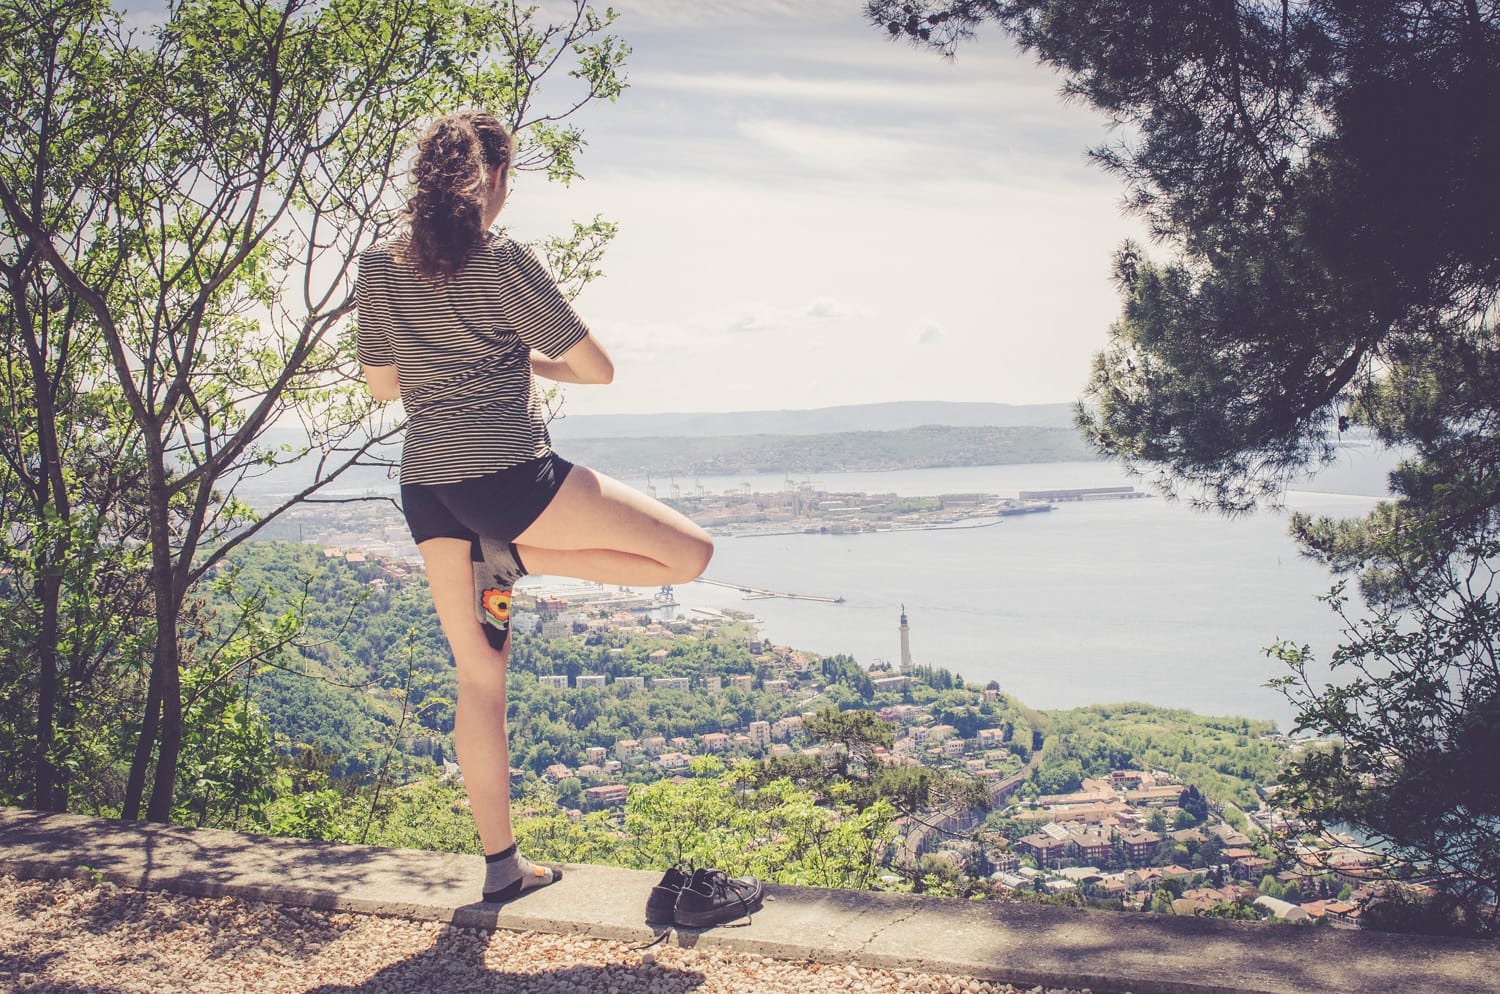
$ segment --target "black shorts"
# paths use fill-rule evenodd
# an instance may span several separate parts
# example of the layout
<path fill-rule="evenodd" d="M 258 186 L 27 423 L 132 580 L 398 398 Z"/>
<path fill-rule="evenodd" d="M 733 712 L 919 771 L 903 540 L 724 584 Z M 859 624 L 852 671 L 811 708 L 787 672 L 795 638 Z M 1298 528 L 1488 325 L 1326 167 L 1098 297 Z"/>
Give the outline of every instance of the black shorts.
<path fill-rule="evenodd" d="M 418 544 L 436 537 L 451 537 L 473 542 L 482 534 L 497 540 L 512 541 L 536 520 L 550 503 L 574 465 L 552 452 L 545 456 L 480 477 L 452 483 L 429 485 L 401 485 L 403 511 L 414 540 Z"/>

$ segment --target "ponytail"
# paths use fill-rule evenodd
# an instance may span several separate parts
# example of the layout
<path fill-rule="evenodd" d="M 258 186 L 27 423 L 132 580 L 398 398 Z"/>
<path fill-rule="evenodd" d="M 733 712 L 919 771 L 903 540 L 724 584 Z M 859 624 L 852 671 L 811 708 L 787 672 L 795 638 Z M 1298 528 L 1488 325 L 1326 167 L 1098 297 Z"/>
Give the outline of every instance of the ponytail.
<path fill-rule="evenodd" d="M 453 277 L 481 245 L 485 234 L 486 170 L 508 168 L 511 156 L 511 136 L 495 116 L 477 111 L 460 111 L 435 120 L 419 141 L 411 170 L 413 189 L 406 206 L 410 233 L 405 258 L 420 275 L 439 282 Z"/>

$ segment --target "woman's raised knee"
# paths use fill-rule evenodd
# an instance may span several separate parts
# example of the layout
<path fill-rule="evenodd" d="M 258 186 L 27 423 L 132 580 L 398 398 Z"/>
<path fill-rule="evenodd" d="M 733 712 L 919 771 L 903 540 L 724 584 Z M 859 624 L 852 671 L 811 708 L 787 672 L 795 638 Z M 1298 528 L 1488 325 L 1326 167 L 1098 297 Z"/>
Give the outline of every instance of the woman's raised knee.
<path fill-rule="evenodd" d="M 696 579 L 703 574 L 711 560 L 714 550 L 713 540 L 707 534 L 689 538 L 685 548 L 670 566 L 681 574 L 674 574 L 669 583 L 686 583 Z"/>

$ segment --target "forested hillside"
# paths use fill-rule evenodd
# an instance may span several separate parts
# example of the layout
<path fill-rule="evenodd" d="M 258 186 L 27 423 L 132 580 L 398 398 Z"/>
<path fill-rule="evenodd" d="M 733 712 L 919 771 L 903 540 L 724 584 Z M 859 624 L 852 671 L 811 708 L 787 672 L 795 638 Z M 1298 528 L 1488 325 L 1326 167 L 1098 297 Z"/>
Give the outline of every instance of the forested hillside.
<path fill-rule="evenodd" d="M 1178 709 L 1167 709 L 1139 702 L 1046 712 L 1052 739 L 1036 778 L 1037 791 L 1046 795 L 1075 790 L 1083 777 L 1107 775 L 1110 770 L 1133 767 L 1165 770 L 1200 789 L 1215 804 L 1229 803 L 1253 810 L 1261 804 L 1256 788 L 1274 782 L 1286 755 L 1284 744 L 1268 739 L 1276 730 L 1273 722 L 1205 716 Z"/>
<path fill-rule="evenodd" d="M 272 617 L 279 637 L 232 678 L 265 717 L 281 751 L 309 750 L 321 754 L 334 777 L 368 777 L 390 750 L 414 764 L 411 775 L 452 756 L 453 703 L 457 689 L 452 659 L 434 615 L 423 576 L 389 560 L 356 562 L 296 543 L 247 543 L 216 579 L 206 613 L 221 628 L 235 624 L 247 608 L 258 607 Z M 819 707 L 870 707 L 914 701 L 938 705 L 935 718 L 970 738 L 991 722 L 1029 727 L 1027 713 L 968 708 L 962 680 L 943 670 L 922 671 L 906 693 L 876 692 L 867 673 L 847 655 L 788 665 L 743 622 L 693 623 L 682 621 L 659 626 L 629 625 L 558 638 L 517 632 L 510 662 L 512 765 L 535 776 L 554 763 L 579 766 L 588 747 L 612 748 L 620 739 L 692 737 L 715 731 L 743 731 L 754 720 L 772 721 Z M 1047 713 L 1052 742 L 1037 780 L 1043 793 L 1070 789 L 1080 778 L 1137 762 L 1168 769 L 1220 799 L 1252 804 L 1254 786 L 1273 780 L 1281 749 L 1259 738 L 1274 730 L 1267 722 L 1211 718 L 1136 703 Z M 808 690 L 791 694 L 730 686 L 730 677 L 752 676 L 754 687 L 800 669 Z M 687 677 L 694 689 L 676 690 L 615 685 L 619 677 Z M 560 675 L 572 680 L 591 673 L 607 677 L 608 685 L 562 691 L 543 686 L 537 677 Z M 724 687 L 713 694 L 702 691 L 704 680 L 717 677 Z M 519 612 L 535 610 L 521 597 Z"/>
<path fill-rule="evenodd" d="M 421 573 L 392 579 L 389 561 L 353 563 L 295 543 L 250 543 L 237 553 L 216 584 L 208 607 L 220 625 L 230 623 L 246 600 L 263 601 L 266 610 L 281 616 L 289 636 L 239 679 L 285 749 L 306 746 L 332 755 L 335 776 L 368 774 L 393 740 L 400 754 L 438 761 L 450 757 L 456 675 Z M 714 696 L 692 691 L 600 687 L 561 695 L 538 684 L 536 677 L 554 674 L 694 678 L 755 674 L 764 667 L 747 648 L 753 634 L 744 624 L 726 622 L 686 639 L 668 629 L 661 634 L 620 630 L 555 640 L 517 632 L 511 656 L 509 692 L 513 765 L 536 774 L 553 763 L 579 764 L 584 749 L 642 735 L 689 736 L 797 713 L 797 702 L 782 695 L 728 688 Z"/>

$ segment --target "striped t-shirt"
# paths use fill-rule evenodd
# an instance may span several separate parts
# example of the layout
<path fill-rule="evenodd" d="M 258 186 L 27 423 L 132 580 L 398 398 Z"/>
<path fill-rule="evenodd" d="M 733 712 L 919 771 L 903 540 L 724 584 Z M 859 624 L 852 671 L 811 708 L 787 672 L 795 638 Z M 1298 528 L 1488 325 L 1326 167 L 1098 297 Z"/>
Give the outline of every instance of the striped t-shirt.
<path fill-rule="evenodd" d="M 395 365 L 408 418 L 401 464 L 401 484 L 442 484 L 481 476 L 548 454 L 550 441 L 529 358 L 532 347 L 556 360 L 589 332 L 560 292 L 542 261 L 527 247 L 493 233 L 452 280 L 439 284 L 422 278 L 401 258 L 402 241 L 394 240 L 374 246 L 361 255 L 356 286 L 358 358 L 365 366 Z"/>

